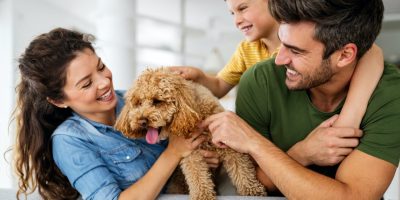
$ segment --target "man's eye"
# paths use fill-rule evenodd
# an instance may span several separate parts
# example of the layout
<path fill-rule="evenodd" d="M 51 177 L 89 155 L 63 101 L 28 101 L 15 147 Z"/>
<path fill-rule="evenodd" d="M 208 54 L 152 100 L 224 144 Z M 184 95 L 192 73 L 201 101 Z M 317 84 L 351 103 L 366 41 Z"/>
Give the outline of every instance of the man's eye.
<path fill-rule="evenodd" d="M 291 51 L 290 49 L 291 53 L 296 54 L 296 55 L 301 53 L 295 50 L 291 49 Z"/>

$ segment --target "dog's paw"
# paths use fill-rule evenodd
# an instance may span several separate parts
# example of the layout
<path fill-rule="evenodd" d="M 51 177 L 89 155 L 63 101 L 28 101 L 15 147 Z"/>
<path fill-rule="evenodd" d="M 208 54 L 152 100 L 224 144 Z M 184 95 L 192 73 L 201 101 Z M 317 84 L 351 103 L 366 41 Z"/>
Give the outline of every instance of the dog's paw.
<path fill-rule="evenodd" d="M 241 195 L 246 196 L 267 196 L 267 193 L 265 187 L 260 183 L 255 183 L 255 184 L 244 187 L 240 189 L 238 189 L 238 193 Z"/>
<path fill-rule="evenodd" d="M 214 193 L 210 193 L 206 194 L 205 193 L 201 194 L 190 194 L 190 200 L 216 200 L 217 198 L 216 199 L 216 194 Z"/>

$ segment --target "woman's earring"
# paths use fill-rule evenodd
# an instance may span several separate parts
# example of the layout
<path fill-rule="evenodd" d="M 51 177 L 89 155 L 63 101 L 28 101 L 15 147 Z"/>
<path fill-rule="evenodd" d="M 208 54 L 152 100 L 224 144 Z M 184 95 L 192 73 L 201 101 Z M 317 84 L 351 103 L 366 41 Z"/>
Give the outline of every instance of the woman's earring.
<path fill-rule="evenodd" d="M 69 107 L 67 106 L 66 104 L 64 107 L 65 109 Z"/>

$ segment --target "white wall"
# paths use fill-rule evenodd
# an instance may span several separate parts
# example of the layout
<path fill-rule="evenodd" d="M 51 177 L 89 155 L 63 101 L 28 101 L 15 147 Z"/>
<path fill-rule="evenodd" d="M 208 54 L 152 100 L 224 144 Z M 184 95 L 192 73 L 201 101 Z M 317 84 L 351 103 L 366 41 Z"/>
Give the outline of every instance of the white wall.
<path fill-rule="evenodd" d="M 400 61 L 400 20 L 396 21 L 393 21 L 387 22 L 383 24 L 383 28 L 380 34 L 377 39 L 377 44 L 383 48 L 386 60 L 391 61 Z"/>
<path fill-rule="evenodd" d="M 27 0 L 14 0 L 13 2 L 15 6 L 15 20 L 13 24 L 15 31 L 15 38 L 17 38 L 15 41 L 15 55 L 19 55 L 34 37 L 42 33 L 47 32 L 52 29 L 57 27 L 61 27 L 75 29 L 84 32 L 91 33 L 95 33 L 95 25 L 76 16 L 66 10 L 62 9 L 62 8 L 42 0 L 33 0 L 35 1 Z"/>
<path fill-rule="evenodd" d="M 14 84 L 13 86 L 14 78 L 13 51 L 13 35 L 14 31 L 12 26 L 13 20 L 13 11 L 12 0 L 4 0 L 0 2 L 0 45 L 1 43 L 0 52 L 1 81 L 0 88 L 1 95 L 0 118 L 0 131 L 1 135 L 0 144 L 0 177 L 2 177 L 0 183 L 0 188 L 11 188 L 12 184 L 11 166 L 10 164 L 12 156 L 10 152 L 5 155 L 7 156 L 3 156 L 6 150 L 10 148 L 10 144 L 12 143 L 14 136 L 9 130 L 9 124 L 14 100 Z M 14 130 L 11 125 L 10 130 Z"/>
<path fill-rule="evenodd" d="M 16 0 L 0 0 L 0 67 L 2 77 L 0 87 L 1 96 L 0 117 L 0 132 L 2 135 L 0 141 L 0 188 L 10 188 L 15 185 L 12 172 L 11 164 L 13 164 L 11 160 L 13 155 L 11 151 L 4 156 L 4 152 L 9 149 L 14 142 L 15 134 L 15 128 L 14 123 L 10 123 L 10 117 L 16 102 L 14 93 L 18 77 L 17 73 L 17 59 L 31 40 L 37 35 L 41 33 L 46 32 L 53 28 L 63 26 L 63 27 L 72 28 L 87 32 L 94 32 L 94 25 L 88 23 L 74 16 L 62 9 L 46 2 L 39 0 L 32 1 Z"/>

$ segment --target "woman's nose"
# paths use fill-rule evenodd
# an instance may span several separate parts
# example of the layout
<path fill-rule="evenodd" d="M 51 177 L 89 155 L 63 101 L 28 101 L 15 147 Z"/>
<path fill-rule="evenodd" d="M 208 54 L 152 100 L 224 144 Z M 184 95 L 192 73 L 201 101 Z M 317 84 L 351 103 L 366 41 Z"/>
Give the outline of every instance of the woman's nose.
<path fill-rule="evenodd" d="M 102 76 L 101 77 L 99 81 L 98 88 L 99 89 L 103 89 L 108 87 L 111 81 L 109 78 Z"/>

